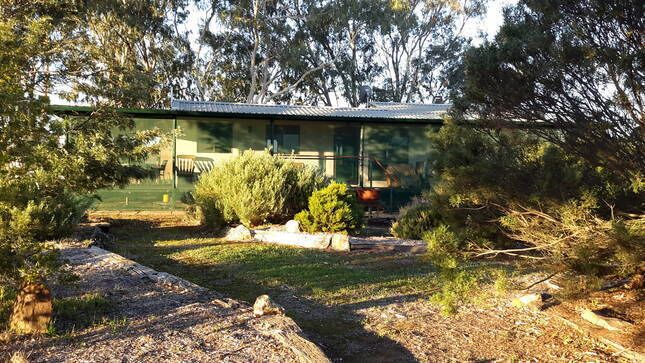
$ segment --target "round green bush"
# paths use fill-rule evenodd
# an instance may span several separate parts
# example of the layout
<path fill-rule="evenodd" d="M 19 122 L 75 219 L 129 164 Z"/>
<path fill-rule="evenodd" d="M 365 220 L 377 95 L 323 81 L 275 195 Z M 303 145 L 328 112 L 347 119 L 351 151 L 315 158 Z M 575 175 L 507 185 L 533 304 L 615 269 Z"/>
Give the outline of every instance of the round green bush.
<path fill-rule="evenodd" d="M 308 210 L 304 210 L 296 215 L 295 219 L 299 222 L 302 229 L 310 233 L 321 232 L 336 232 L 351 233 L 359 231 L 362 227 L 363 209 L 357 202 L 354 192 L 350 190 L 346 184 L 333 182 L 324 188 L 313 193 L 309 199 Z"/>
<path fill-rule="evenodd" d="M 257 152 L 248 150 L 241 155 L 217 167 L 201 176 L 195 188 L 195 202 L 201 211 L 203 222 L 217 228 L 222 223 L 233 223 L 238 221 L 247 226 L 254 226 L 269 222 L 282 222 L 292 217 L 297 212 L 306 207 L 307 199 L 310 194 L 324 184 L 325 180 L 318 169 L 295 163 L 289 160 L 273 156 L 266 152 Z"/>
<path fill-rule="evenodd" d="M 440 214 L 434 209 L 432 207 L 430 203 L 421 201 L 414 201 L 401 209 L 396 222 L 392 225 L 391 232 L 396 238 L 415 239 L 421 239 L 425 232 L 429 231 L 436 227 L 441 219 L 440 218 Z"/>

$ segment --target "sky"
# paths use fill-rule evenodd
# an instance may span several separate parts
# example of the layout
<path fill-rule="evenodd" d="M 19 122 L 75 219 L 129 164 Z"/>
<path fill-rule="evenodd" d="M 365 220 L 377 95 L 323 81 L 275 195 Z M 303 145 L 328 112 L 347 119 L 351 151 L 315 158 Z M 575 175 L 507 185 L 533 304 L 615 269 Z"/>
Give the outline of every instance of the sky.
<path fill-rule="evenodd" d="M 465 35 L 473 38 L 473 44 L 476 45 L 482 42 L 482 38 L 479 38 L 479 32 L 484 31 L 487 35 L 487 39 L 490 40 L 494 37 L 503 22 L 503 8 L 507 6 L 515 4 L 517 0 L 491 0 L 487 5 L 487 13 L 479 20 L 469 23 L 464 29 Z"/>

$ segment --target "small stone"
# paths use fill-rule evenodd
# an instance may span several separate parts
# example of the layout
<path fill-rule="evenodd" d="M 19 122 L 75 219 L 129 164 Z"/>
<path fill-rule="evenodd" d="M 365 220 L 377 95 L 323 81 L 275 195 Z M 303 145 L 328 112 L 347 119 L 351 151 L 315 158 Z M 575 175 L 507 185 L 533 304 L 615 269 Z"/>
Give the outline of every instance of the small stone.
<path fill-rule="evenodd" d="M 31 283 L 22 287 L 18 294 L 10 320 L 10 331 L 20 334 L 45 333 L 51 320 L 52 314 L 52 299 L 50 290 L 44 284 L 38 283 Z"/>
<path fill-rule="evenodd" d="M 615 318 L 600 315 L 593 311 L 589 309 L 585 308 L 580 313 L 581 317 L 585 320 L 593 324 L 608 330 L 613 331 L 625 331 L 631 329 L 631 324 L 625 321 Z"/>
<path fill-rule="evenodd" d="M 350 247 L 349 236 L 342 234 L 338 233 L 334 233 L 331 239 L 331 247 L 333 250 L 342 251 L 349 251 Z"/>
<path fill-rule="evenodd" d="M 283 313 L 283 309 L 274 303 L 272 301 L 269 296 L 265 294 L 258 297 L 255 302 L 253 308 L 253 312 L 255 317 L 259 317 L 264 315 L 281 314 Z"/>
<path fill-rule="evenodd" d="M 240 225 L 236 227 L 231 229 L 230 229 L 226 235 L 225 239 L 228 241 L 242 241 L 251 240 L 253 237 L 250 230 L 243 225 Z"/>
<path fill-rule="evenodd" d="M 291 233 L 300 233 L 300 229 L 299 222 L 295 220 L 289 220 L 285 225 L 285 231 Z"/>
<path fill-rule="evenodd" d="M 521 307 L 526 306 L 538 310 L 543 310 L 552 305 L 556 302 L 550 294 L 542 293 L 532 293 L 524 295 L 513 300 L 512 305 L 516 307 Z"/>

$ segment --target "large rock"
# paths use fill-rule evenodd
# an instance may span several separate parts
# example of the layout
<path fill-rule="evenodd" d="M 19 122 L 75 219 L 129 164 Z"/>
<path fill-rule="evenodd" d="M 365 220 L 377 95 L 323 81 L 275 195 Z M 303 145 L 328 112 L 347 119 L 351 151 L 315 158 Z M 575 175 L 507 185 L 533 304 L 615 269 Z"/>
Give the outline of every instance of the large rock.
<path fill-rule="evenodd" d="M 272 301 L 269 296 L 265 294 L 258 297 L 255 302 L 253 308 L 254 316 L 259 317 L 264 315 L 283 314 L 283 309 L 274 303 Z"/>
<path fill-rule="evenodd" d="M 51 320 L 52 314 L 52 299 L 50 290 L 44 284 L 36 283 L 26 284 L 19 292 L 13 310 L 10 321 L 10 330 L 20 334 L 45 333 Z"/>
<path fill-rule="evenodd" d="M 253 239 L 253 236 L 250 230 L 243 225 L 240 225 L 236 227 L 229 230 L 225 237 L 226 241 L 245 241 Z"/>
<path fill-rule="evenodd" d="M 318 249 L 325 249 L 330 247 L 332 235 L 330 234 L 319 234 L 297 233 L 291 233 L 283 231 L 261 230 L 254 230 L 254 239 L 258 241 L 300 247 Z"/>
<path fill-rule="evenodd" d="M 581 317 L 585 320 L 593 324 L 608 330 L 613 331 L 626 331 L 632 328 L 632 324 L 620 319 L 601 315 L 589 309 L 585 308 L 580 311 Z"/>
<path fill-rule="evenodd" d="M 298 221 L 294 220 L 289 220 L 285 225 L 285 231 L 291 233 L 299 233 L 300 231 L 300 226 Z"/>

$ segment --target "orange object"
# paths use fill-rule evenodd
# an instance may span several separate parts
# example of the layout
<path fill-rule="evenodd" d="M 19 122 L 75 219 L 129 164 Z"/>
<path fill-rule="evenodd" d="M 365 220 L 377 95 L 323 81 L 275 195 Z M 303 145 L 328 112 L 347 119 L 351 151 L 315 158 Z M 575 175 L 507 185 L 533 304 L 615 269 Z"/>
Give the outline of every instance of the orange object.
<path fill-rule="evenodd" d="M 379 200 L 380 192 L 379 190 L 371 188 L 357 188 L 356 191 L 359 202 L 373 202 Z"/>

